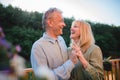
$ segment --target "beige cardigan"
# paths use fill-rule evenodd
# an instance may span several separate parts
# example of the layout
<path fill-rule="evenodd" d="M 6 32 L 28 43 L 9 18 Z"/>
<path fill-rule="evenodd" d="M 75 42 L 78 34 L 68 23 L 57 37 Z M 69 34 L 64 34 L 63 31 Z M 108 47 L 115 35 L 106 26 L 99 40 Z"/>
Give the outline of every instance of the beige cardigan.
<path fill-rule="evenodd" d="M 82 69 L 85 70 L 92 76 L 93 80 L 103 80 L 103 59 L 101 49 L 100 50 L 99 46 L 95 45 L 91 45 L 90 47 L 84 54 L 85 59 L 89 62 L 89 63 L 86 69 L 84 69 L 80 61 L 76 64 L 74 69 L 73 70 L 71 74 L 71 76 L 70 80 L 85 80 L 85 75 L 84 77 Z M 69 47 L 68 49 L 68 53 L 70 54 L 71 53 L 71 49 Z"/>

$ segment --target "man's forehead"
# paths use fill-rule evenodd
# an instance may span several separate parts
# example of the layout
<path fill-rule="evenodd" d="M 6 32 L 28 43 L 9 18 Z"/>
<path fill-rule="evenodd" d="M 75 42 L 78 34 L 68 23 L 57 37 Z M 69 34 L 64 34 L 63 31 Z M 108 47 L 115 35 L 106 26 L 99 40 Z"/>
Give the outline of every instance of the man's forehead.
<path fill-rule="evenodd" d="M 63 18 L 61 13 L 59 12 L 55 12 L 54 15 L 55 13 L 54 17 L 59 18 Z"/>

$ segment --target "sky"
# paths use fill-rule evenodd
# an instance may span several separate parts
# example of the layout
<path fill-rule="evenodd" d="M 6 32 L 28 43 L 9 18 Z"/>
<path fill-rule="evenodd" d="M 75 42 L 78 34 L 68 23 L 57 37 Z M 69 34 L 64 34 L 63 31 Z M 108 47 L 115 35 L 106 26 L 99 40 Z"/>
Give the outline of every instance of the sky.
<path fill-rule="evenodd" d="M 63 16 L 67 18 L 75 17 L 73 18 L 78 19 L 88 20 L 93 22 L 97 22 L 105 24 L 113 25 L 118 26 L 120 26 L 120 0 L 0 0 L 0 3 L 4 4 L 2 5 L 8 6 L 10 3 L 13 7 L 17 7 L 23 9 L 21 10 L 31 11 L 29 12 L 33 11 L 37 11 L 41 13 L 43 13 L 50 8 L 53 7 L 59 8 L 63 13 Z"/>

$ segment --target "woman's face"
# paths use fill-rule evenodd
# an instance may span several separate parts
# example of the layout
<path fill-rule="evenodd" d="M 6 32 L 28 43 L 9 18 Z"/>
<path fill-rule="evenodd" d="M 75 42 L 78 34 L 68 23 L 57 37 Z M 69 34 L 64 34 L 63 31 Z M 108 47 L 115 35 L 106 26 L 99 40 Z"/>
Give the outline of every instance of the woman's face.
<path fill-rule="evenodd" d="M 74 40 L 79 40 L 80 36 L 80 27 L 78 23 L 77 22 L 73 22 L 70 30 L 71 30 L 71 33 L 70 38 Z"/>

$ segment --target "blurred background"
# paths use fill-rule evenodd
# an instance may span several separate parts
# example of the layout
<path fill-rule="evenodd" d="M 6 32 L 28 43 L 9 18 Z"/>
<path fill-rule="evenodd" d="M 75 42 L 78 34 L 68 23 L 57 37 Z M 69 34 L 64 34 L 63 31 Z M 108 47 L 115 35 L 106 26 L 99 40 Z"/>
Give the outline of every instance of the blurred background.
<path fill-rule="evenodd" d="M 34 42 L 41 37 L 43 32 L 44 32 L 42 28 L 42 16 L 44 11 L 51 7 L 56 7 L 62 10 L 63 12 L 64 20 L 66 24 L 66 26 L 64 29 L 64 34 L 62 35 L 64 38 L 66 42 L 67 46 L 69 46 L 70 40 L 70 36 L 69 38 L 70 32 L 70 27 L 73 20 L 77 19 L 81 19 L 85 20 L 90 23 L 91 26 L 93 31 L 97 46 L 98 44 L 102 50 L 104 58 L 111 56 L 111 58 L 120 58 L 120 36 L 119 38 L 120 32 L 120 18 L 119 13 L 120 15 L 120 10 L 118 9 L 120 5 L 120 1 L 118 0 L 73 0 L 69 1 L 67 0 L 63 1 L 57 0 L 56 1 L 50 0 L 43 0 L 45 1 L 39 0 L 24 0 L 26 1 L 20 0 L 0 0 L 0 25 L 1 29 L 0 36 L 2 37 L 1 39 L 0 46 L 4 46 L 5 48 L 4 52 L 3 49 L 3 47 L 0 47 L 0 56 L 1 54 L 0 58 L 4 60 L 3 61 L 4 63 L 5 59 L 7 64 L 7 58 L 4 54 L 6 55 L 13 56 L 16 50 L 15 51 L 15 47 L 19 45 L 20 49 L 21 48 L 17 53 L 17 54 L 25 59 L 25 65 L 28 69 L 29 68 L 31 67 L 30 60 L 31 49 L 33 42 Z M 4 35 L 2 34 L 3 32 L 4 34 Z M 3 57 L 6 57 L 6 60 L 5 58 Z M 8 60 L 10 58 L 9 56 Z M 0 66 L 2 64 L 1 62 Z M 7 65 L 8 64 L 4 65 L 7 66 Z"/>

